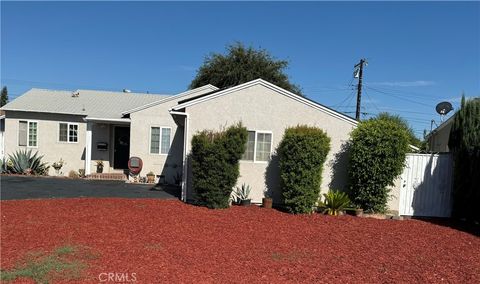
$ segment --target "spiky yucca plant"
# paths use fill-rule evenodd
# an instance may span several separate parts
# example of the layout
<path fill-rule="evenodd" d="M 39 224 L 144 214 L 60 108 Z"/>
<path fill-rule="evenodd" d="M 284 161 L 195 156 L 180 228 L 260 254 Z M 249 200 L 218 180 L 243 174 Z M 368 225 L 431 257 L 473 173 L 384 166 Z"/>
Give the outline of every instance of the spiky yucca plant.
<path fill-rule="evenodd" d="M 333 190 L 330 190 L 327 194 L 323 194 L 324 198 L 324 202 L 320 202 L 321 207 L 325 208 L 324 212 L 330 215 L 336 216 L 340 213 L 339 212 L 346 209 L 350 206 L 351 202 L 347 194 L 346 193 Z"/>
<path fill-rule="evenodd" d="M 43 156 L 38 156 L 38 152 L 32 153 L 32 149 L 28 150 L 19 150 L 12 155 L 9 155 L 9 159 L 11 163 L 10 171 L 14 173 L 21 174 L 30 174 L 41 175 L 45 174 L 48 168 L 47 163 L 43 163 L 42 160 Z"/>

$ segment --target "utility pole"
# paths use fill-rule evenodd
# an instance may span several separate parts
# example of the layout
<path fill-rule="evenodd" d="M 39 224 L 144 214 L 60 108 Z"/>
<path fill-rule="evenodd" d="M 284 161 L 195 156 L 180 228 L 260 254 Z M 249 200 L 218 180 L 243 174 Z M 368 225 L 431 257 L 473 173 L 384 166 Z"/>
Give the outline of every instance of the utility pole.
<path fill-rule="evenodd" d="M 355 70 L 355 77 L 359 76 L 358 77 L 359 79 L 357 87 L 357 96 L 356 113 L 355 120 L 360 121 L 361 100 L 362 85 L 363 73 L 363 69 L 364 65 L 367 65 L 367 61 L 365 59 L 361 59 L 359 63 L 354 66 Z"/>

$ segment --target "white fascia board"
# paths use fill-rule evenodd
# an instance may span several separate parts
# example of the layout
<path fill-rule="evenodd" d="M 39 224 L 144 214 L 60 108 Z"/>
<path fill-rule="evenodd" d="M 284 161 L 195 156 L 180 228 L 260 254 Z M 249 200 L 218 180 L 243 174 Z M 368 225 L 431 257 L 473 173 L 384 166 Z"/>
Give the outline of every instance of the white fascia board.
<path fill-rule="evenodd" d="M 167 98 L 166 98 L 150 103 L 131 109 L 121 113 L 123 115 L 129 114 L 135 112 L 151 107 L 170 101 L 176 99 L 178 99 L 196 92 L 201 91 L 206 89 L 210 89 L 214 91 L 218 90 L 218 88 L 210 84 L 190 90 L 177 94 L 178 95 L 173 95 Z"/>
<path fill-rule="evenodd" d="M 85 120 L 83 121 L 89 121 L 110 122 L 116 122 L 125 123 L 129 123 L 131 122 L 130 119 L 122 118 L 116 119 L 118 118 L 99 118 L 91 117 L 87 117 L 83 119 Z"/>
<path fill-rule="evenodd" d="M 216 98 L 240 90 L 256 85 L 262 85 L 279 93 L 313 108 L 323 111 L 328 114 L 335 117 L 347 122 L 353 126 L 357 126 L 358 122 L 352 118 L 338 112 L 330 109 L 317 103 L 304 98 L 298 95 L 288 91 L 275 85 L 262 79 L 257 79 L 252 81 L 244 83 L 216 93 L 187 102 L 184 103 L 171 108 L 171 110 L 176 111 L 180 110 L 184 108 Z"/>

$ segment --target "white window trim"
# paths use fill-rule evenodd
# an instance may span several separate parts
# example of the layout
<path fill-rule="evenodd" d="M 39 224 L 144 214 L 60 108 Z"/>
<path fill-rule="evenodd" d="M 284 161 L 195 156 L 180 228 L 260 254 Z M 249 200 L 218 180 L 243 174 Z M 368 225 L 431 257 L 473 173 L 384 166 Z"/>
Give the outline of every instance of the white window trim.
<path fill-rule="evenodd" d="M 240 162 L 249 163 L 253 163 L 268 164 L 271 158 L 271 157 L 273 150 L 273 132 L 269 130 L 253 130 L 249 129 L 248 132 L 253 132 L 255 133 L 254 138 L 254 146 L 253 161 L 251 160 L 242 160 L 241 158 Z M 270 149 L 269 160 L 265 161 L 257 161 L 256 155 L 257 153 L 257 134 L 270 134 L 271 136 L 271 145 Z"/>
<path fill-rule="evenodd" d="M 157 155 L 163 156 L 167 156 L 171 153 L 161 153 L 161 143 L 162 139 L 163 129 L 166 128 L 170 129 L 169 151 L 167 152 L 171 152 L 170 151 L 172 144 L 172 127 L 167 126 L 155 125 L 150 125 L 149 128 L 149 135 L 148 140 L 149 138 L 148 147 L 148 151 L 150 155 L 152 155 L 159 156 Z M 159 145 L 159 153 L 153 153 L 151 152 L 152 128 L 156 127 L 154 128 L 160 128 Z"/>
<path fill-rule="evenodd" d="M 79 138 L 79 134 L 80 130 L 79 123 L 60 122 L 58 123 L 57 134 L 57 143 L 68 144 L 78 144 Z M 70 125 L 76 125 L 77 127 L 77 141 L 75 142 L 70 142 L 69 135 L 70 135 L 69 133 Z M 60 128 L 60 124 L 67 124 L 67 141 L 60 141 L 60 132 L 59 134 Z"/>
<path fill-rule="evenodd" d="M 20 119 L 18 120 L 17 129 L 17 147 L 21 147 L 34 148 L 34 149 L 38 148 L 39 142 L 39 124 L 37 120 L 30 120 Z M 19 128 L 20 122 L 27 122 L 27 137 L 26 146 L 20 146 L 19 143 Z M 37 133 L 36 146 L 29 146 L 29 142 L 30 126 L 29 128 L 30 123 L 36 123 L 37 125 Z"/>

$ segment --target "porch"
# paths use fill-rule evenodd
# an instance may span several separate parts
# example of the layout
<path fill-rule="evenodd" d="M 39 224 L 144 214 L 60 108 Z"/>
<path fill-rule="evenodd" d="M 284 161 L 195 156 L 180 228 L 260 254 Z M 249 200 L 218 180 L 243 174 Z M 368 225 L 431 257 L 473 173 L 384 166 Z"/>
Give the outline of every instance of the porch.
<path fill-rule="evenodd" d="M 95 179 L 126 180 L 128 177 L 128 162 L 130 155 L 130 119 L 99 119 L 86 117 L 86 124 L 85 163 L 85 175 L 90 179 Z"/>

